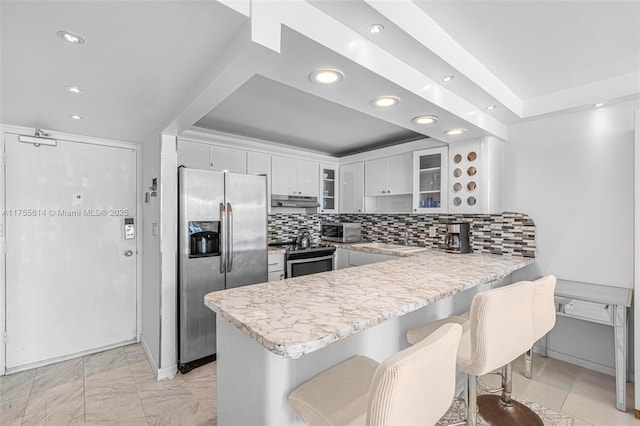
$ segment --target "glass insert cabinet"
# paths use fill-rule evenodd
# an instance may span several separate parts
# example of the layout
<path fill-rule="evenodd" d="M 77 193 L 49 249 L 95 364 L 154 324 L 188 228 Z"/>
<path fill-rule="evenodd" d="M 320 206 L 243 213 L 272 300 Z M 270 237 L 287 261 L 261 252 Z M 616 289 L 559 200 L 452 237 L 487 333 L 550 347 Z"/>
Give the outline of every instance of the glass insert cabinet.
<path fill-rule="evenodd" d="M 338 213 L 338 175 L 336 166 L 322 165 L 320 167 L 320 211 L 322 213 Z"/>
<path fill-rule="evenodd" d="M 446 147 L 415 151 L 413 154 L 413 171 L 414 177 L 413 200 L 413 212 L 428 213 L 437 213 L 446 212 L 448 200 L 447 185 L 448 172 L 447 149 Z"/>

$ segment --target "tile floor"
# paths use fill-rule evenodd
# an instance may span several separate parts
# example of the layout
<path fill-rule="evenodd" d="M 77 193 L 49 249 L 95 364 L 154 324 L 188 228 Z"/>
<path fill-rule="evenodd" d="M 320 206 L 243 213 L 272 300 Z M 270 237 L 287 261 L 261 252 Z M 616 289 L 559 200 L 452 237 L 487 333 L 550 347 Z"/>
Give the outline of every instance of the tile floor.
<path fill-rule="evenodd" d="M 216 425 L 215 363 L 201 367 L 185 375 L 178 374 L 173 380 L 156 381 L 145 355 L 140 345 L 132 345 L 36 369 L 0 377 L 0 425 Z M 575 417 L 574 426 L 595 425 L 599 426 L 640 425 L 633 417 L 633 384 L 627 383 L 627 414 L 615 409 L 615 378 L 557 360 L 534 356 L 534 380 L 523 378 L 523 362 L 520 358 L 514 365 L 514 394 L 523 399 L 536 402 L 546 407 Z M 500 382 L 498 376 L 488 376 L 483 380 L 491 387 Z"/>

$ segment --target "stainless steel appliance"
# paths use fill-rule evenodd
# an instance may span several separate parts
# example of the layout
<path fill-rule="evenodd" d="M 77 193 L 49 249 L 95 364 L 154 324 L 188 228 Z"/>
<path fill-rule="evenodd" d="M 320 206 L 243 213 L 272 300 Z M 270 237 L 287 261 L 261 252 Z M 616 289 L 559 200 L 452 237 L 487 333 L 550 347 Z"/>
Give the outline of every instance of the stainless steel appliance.
<path fill-rule="evenodd" d="M 339 242 L 356 242 L 361 241 L 361 223 L 353 222 L 321 222 L 321 239 L 323 240 Z"/>
<path fill-rule="evenodd" d="M 316 244 L 312 243 L 305 247 L 300 246 L 294 241 L 290 242 L 271 244 L 275 246 L 281 246 L 285 248 L 285 260 L 286 264 L 285 277 L 288 278 L 328 271 L 335 269 L 335 255 L 336 247 L 328 243 L 322 243 Z"/>
<path fill-rule="evenodd" d="M 453 223 L 447 224 L 447 234 L 445 238 L 445 248 L 447 252 L 458 253 L 467 253 L 471 252 L 471 248 L 469 240 L 469 223 Z"/>
<path fill-rule="evenodd" d="M 320 206 L 319 202 L 317 197 L 296 195 L 283 195 L 273 194 L 271 199 L 271 203 L 272 207 L 293 208 L 297 208 L 314 209 Z"/>
<path fill-rule="evenodd" d="M 183 374 L 197 366 L 215 359 L 216 347 L 216 333 L 215 314 L 204 305 L 203 298 L 209 292 L 268 281 L 267 264 L 267 214 L 266 177 L 180 168 L 179 170 L 179 278 L 178 297 L 179 369 Z"/>

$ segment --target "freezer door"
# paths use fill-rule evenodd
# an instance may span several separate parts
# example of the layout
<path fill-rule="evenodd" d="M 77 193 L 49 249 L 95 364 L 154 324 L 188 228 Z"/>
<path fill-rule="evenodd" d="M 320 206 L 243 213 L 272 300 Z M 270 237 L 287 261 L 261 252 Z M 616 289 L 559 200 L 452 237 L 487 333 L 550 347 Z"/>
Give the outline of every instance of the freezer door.
<path fill-rule="evenodd" d="M 267 189 L 265 176 L 257 176 L 228 173 L 225 175 L 226 187 L 225 191 L 228 220 L 227 257 L 227 266 L 226 289 L 268 281 L 267 262 Z"/>
<path fill-rule="evenodd" d="M 189 222 L 202 221 L 217 221 L 220 230 L 223 226 L 221 208 L 224 204 L 224 173 L 180 168 L 179 173 L 179 282 L 178 297 L 179 337 L 179 363 L 184 364 L 214 354 L 216 350 L 216 314 L 204 305 L 204 295 L 211 292 L 225 289 L 225 277 L 223 256 L 197 257 L 189 256 L 190 250 Z"/>

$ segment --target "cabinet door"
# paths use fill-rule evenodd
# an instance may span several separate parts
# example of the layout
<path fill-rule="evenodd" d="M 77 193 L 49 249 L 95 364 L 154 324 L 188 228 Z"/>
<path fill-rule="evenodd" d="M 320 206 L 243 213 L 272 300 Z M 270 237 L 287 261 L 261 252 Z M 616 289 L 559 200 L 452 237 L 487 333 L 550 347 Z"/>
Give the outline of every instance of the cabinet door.
<path fill-rule="evenodd" d="M 388 190 L 387 179 L 387 159 L 381 159 L 377 160 L 373 160 L 365 162 L 365 196 L 375 196 L 386 195 Z"/>
<path fill-rule="evenodd" d="M 339 204 L 341 213 L 360 213 L 364 212 L 364 162 L 359 162 L 340 166 L 339 173 L 340 177 L 339 181 L 341 186 L 339 195 L 340 197 L 340 202 Z"/>
<path fill-rule="evenodd" d="M 245 174 L 247 173 L 246 162 L 246 151 L 218 146 L 212 145 L 211 144 L 209 152 L 209 161 L 211 166 L 211 170 L 220 171 L 228 170 L 229 172 Z"/>
<path fill-rule="evenodd" d="M 209 153 L 209 145 L 200 143 L 190 142 L 179 140 L 177 150 L 177 162 L 178 166 L 182 165 L 188 168 L 210 170 Z"/>
<path fill-rule="evenodd" d="M 395 195 L 402 194 L 411 194 L 413 185 L 412 172 L 413 155 L 410 153 L 400 155 L 387 158 L 387 194 Z"/>
<path fill-rule="evenodd" d="M 297 195 L 318 197 L 319 181 L 319 164 L 315 162 L 304 160 L 293 160 L 296 162 L 297 178 Z"/>
<path fill-rule="evenodd" d="M 247 152 L 247 174 L 253 175 L 258 174 L 262 174 L 267 175 L 267 198 L 268 212 L 271 213 L 271 156 L 267 154 L 254 152 Z"/>
<path fill-rule="evenodd" d="M 297 168 L 296 159 L 278 156 L 272 156 L 271 165 L 271 178 L 272 194 L 279 195 L 292 195 L 297 194 Z"/>
<path fill-rule="evenodd" d="M 417 151 L 413 153 L 413 212 L 438 213 L 447 212 L 448 189 L 447 184 L 447 147 Z"/>
<path fill-rule="evenodd" d="M 326 165 L 320 164 L 320 177 L 319 175 L 320 182 L 320 213 L 338 213 L 339 185 L 338 182 L 338 166 Z"/>

